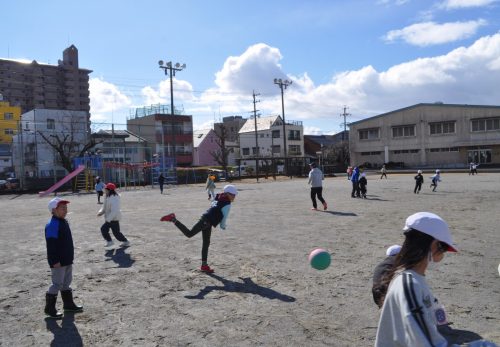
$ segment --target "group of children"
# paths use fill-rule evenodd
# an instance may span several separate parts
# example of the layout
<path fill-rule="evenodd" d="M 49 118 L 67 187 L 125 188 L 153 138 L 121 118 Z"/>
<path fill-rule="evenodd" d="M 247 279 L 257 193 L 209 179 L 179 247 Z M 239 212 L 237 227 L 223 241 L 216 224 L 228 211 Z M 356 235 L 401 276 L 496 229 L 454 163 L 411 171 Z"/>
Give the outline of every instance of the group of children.
<path fill-rule="evenodd" d="M 45 227 L 45 235 L 47 250 L 47 258 L 51 273 L 52 283 L 46 293 L 46 302 L 44 311 L 48 318 L 59 319 L 64 315 L 56 309 L 56 305 L 58 293 L 61 292 L 64 311 L 81 312 L 84 307 L 74 304 L 71 286 L 72 278 L 72 266 L 74 258 L 74 246 L 70 227 L 66 218 L 69 201 L 56 197 L 49 201 L 48 208 L 52 215 Z M 161 218 L 161 221 L 170 221 L 190 239 L 201 231 L 203 240 L 202 247 L 202 261 L 200 271 L 207 273 L 215 272 L 207 263 L 212 228 L 219 225 L 221 229 L 226 229 L 226 222 L 229 215 L 230 207 L 238 192 L 234 185 L 226 185 L 221 193 L 213 196 L 211 207 L 201 216 L 199 221 L 190 229 L 177 220 L 174 212 Z M 96 215 L 100 216 L 104 215 L 105 222 L 101 227 L 101 233 L 106 242 L 105 247 L 110 247 L 114 244 L 109 233 L 110 229 L 115 237 L 120 242 L 122 247 L 128 247 L 130 243 L 120 230 L 121 210 L 120 196 L 116 190 L 116 186 L 113 182 L 105 184 L 97 177 L 95 186 L 98 200 L 98 204 L 104 204 Z M 209 199 L 211 198 L 210 194 L 215 188 L 214 184 L 209 187 Z M 100 198 L 105 195 L 104 202 L 101 203 Z M 213 176 L 208 180 L 215 181 Z"/>

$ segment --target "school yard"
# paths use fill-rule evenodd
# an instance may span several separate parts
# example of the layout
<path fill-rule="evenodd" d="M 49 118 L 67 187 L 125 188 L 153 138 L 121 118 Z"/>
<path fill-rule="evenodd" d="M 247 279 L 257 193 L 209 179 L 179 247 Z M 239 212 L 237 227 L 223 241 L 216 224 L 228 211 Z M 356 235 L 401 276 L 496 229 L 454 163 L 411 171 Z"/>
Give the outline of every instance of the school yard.
<path fill-rule="evenodd" d="M 199 273 L 201 234 L 187 240 L 172 224 L 158 221 L 162 215 L 173 211 L 187 225 L 192 225 L 209 206 L 203 185 L 169 187 L 164 196 L 156 189 L 122 191 L 122 230 L 132 243 L 131 247 L 106 250 L 99 230 L 104 218 L 95 216 L 99 207 L 93 194 L 63 195 L 71 201 L 68 218 L 76 247 L 73 286 L 76 302 L 85 305 L 83 314 L 67 314 L 60 321 L 44 320 L 44 296 L 50 281 L 43 230 L 49 215 L 47 204 L 50 198 L 40 198 L 35 195 L 0 195 L 1 236 L 0 241 L 0 346 L 337 346 L 373 346 L 379 314 L 371 296 L 372 270 L 384 257 L 387 246 L 403 242 L 402 227 L 407 216 L 418 211 L 431 211 L 443 217 L 450 225 L 454 239 L 460 250 L 458 254 L 447 254 L 443 262 L 427 276 L 434 293 L 446 307 L 452 330 L 448 332 L 451 340 L 461 343 L 481 338 L 488 339 L 500 344 L 500 253 L 499 210 L 500 173 L 481 173 L 477 176 L 443 171 L 441 184 L 433 194 L 429 188 L 429 173 L 425 173 L 423 191 L 418 195 L 413 194 L 414 174 L 389 174 L 386 181 L 374 175 L 368 176 L 368 200 L 350 198 L 350 182 L 344 177 L 326 178 L 324 192 L 329 208 L 327 212 L 310 210 L 309 188 L 306 179 L 256 180 L 235 181 L 240 193 L 232 207 L 227 230 L 214 229 L 208 260 L 216 272 L 210 275 Z M 313 270 L 308 264 L 307 254 L 316 247 L 328 248 L 332 255 L 332 265 L 324 271 Z M 57 307 L 62 308 L 60 296 Z"/>

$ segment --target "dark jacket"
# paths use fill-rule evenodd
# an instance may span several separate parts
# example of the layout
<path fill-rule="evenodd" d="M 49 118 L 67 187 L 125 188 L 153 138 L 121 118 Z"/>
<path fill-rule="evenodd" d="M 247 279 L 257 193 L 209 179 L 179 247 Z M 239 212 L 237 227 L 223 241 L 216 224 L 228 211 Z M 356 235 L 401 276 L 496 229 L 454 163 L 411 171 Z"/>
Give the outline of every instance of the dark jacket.
<path fill-rule="evenodd" d="M 367 185 L 367 181 L 366 177 L 362 176 L 359 179 L 360 188 L 361 187 L 366 187 Z"/>
<path fill-rule="evenodd" d="M 161 174 L 158 178 L 158 183 L 161 185 L 163 185 L 165 180 L 165 177 Z"/>
<path fill-rule="evenodd" d="M 65 266 L 73 264 L 74 256 L 74 248 L 71 231 L 68 222 L 64 219 L 53 216 L 45 227 L 45 234 L 47 249 L 47 259 L 50 267 L 52 268 L 54 264 L 60 263 L 61 266 Z"/>
<path fill-rule="evenodd" d="M 359 180 L 359 174 L 360 176 L 359 168 L 357 167 L 355 167 L 352 174 L 351 179 L 352 182 L 358 182 Z"/>
<path fill-rule="evenodd" d="M 202 216 L 209 221 L 212 226 L 215 227 L 221 222 L 224 217 L 222 210 L 224 206 L 230 205 L 231 203 L 228 197 L 225 193 L 220 193 L 222 194 L 217 194 L 212 205 Z"/>
<path fill-rule="evenodd" d="M 422 174 L 418 174 L 413 178 L 415 179 L 417 184 L 422 184 L 424 181 L 423 175 Z"/>

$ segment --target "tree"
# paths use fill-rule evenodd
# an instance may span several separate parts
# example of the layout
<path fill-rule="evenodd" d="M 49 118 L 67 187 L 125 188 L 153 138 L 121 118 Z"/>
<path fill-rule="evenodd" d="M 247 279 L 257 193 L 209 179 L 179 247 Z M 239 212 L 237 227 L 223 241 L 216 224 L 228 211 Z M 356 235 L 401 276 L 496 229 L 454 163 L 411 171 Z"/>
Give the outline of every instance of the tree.
<path fill-rule="evenodd" d="M 214 159 L 223 169 L 226 178 L 230 180 L 228 173 L 228 157 L 230 152 L 231 154 L 232 149 L 226 147 L 226 141 L 228 134 L 226 126 L 222 123 L 219 123 L 214 126 L 214 131 L 217 138 L 216 143 L 219 147 L 217 150 L 209 152 Z"/>
<path fill-rule="evenodd" d="M 83 122 L 75 117 L 69 116 L 71 117 L 64 117 L 63 121 L 59 122 L 57 133 L 54 126 L 53 130 L 36 131 L 48 145 L 54 149 L 62 166 L 69 172 L 74 170 L 72 163 L 73 159 L 75 158 L 84 156 L 89 150 L 102 141 L 97 141 L 93 138 L 88 136 L 89 132 L 85 122 Z M 82 138 L 86 139 L 82 143 Z"/>

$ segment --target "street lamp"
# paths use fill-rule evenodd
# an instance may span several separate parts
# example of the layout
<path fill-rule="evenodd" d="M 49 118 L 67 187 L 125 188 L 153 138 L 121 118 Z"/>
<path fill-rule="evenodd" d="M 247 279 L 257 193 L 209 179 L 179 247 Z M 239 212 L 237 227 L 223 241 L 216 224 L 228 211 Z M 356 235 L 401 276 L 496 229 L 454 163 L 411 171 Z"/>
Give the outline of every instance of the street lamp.
<path fill-rule="evenodd" d="M 285 174 L 288 174 L 287 150 L 286 145 L 286 137 L 285 120 L 284 99 L 284 91 L 288 86 L 292 84 L 292 80 L 284 80 L 275 78 L 273 83 L 278 85 L 281 91 L 282 106 L 283 134 L 284 157 L 285 163 Z"/>
<path fill-rule="evenodd" d="M 174 114 L 173 88 L 173 76 L 175 76 L 176 71 L 181 71 L 186 68 L 186 64 L 175 63 L 175 66 L 171 61 L 163 63 L 165 62 L 161 59 L 158 63 L 160 68 L 164 70 L 165 75 L 169 75 L 170 81 L 170 88 L 171 100 L 170 107 L 171 105 L 172 127 L 172 133 L 173 151 L 174 159 L 176 159 L 176 150 L 175 133 L 174 118 L 173 120 Z M 163 121 L 162 123 L 162 129 L 163 127 Z"/>

